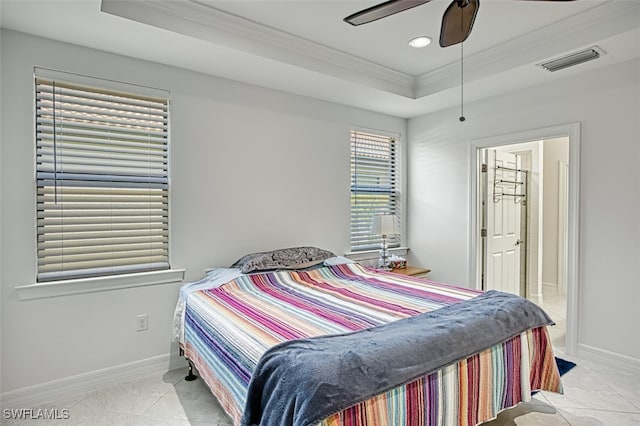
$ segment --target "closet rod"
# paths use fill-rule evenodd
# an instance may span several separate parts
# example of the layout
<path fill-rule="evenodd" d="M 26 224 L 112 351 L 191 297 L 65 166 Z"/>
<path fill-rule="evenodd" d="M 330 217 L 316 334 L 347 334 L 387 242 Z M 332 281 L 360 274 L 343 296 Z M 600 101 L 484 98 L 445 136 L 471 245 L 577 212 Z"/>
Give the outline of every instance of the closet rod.
<path fill-rule="evenodd" d="M 502 183 L 515 184 L 522 185 L 525 183 L 523 182 L 518 181 L 514 181 L 499 179 L 495 181 L 497 182 L 495 183 Z"/>
<path fill-rule="evenodd" d="M 494 197 L 505 196 L 523 197 L 525 197 L 525 194 L 520 194 L 502 193 L 494 193 Z"/>
<path fill-rule="evenodd" d="M 511 168 L 508 167 L 498 166 L 496 164 L 495 168 L 497 169 L 506 170 L 510 171 L 527 173 L 528 172 L 527 170 Z"/>

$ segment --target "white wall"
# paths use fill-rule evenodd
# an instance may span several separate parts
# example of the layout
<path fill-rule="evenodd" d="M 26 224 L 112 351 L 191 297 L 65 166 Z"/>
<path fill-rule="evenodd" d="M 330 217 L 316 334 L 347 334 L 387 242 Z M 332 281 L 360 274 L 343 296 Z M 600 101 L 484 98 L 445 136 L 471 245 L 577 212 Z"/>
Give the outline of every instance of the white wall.
<path fill-rule="evenodd" d="M 170 342 L 171 324 L 179 283 L 25 301 L 18 300 L 14 287 L 35 282 L 35 231 L 33 85 L 33 66 L 39 66 L 171 90 L 171 251 L 173 268 L 186 268 L 186 280 L 198 279 L 207 267 L 227 265 L 248 252 L 298 245 L 315 245 L 342 254 L 349 248 L 349 131 L 355 126 L 406 134 L 406 120 L 293 95 L 3 30 L 1 38 L 1 171 L 0 194 L 2 199 L 0 260 L 2 392 L 161 355 L 175 349 Z M 135 332 L 135 315 L 149 313 L 149 332 Z"/>
<path fill-rule="evenodd" d="M 469 242 L 469 163 L 470 141 L 488 137 L 577 122 L 581 122 L 579 275 L 578 282 L 578 349 L 612 352 L 640 367 L 640 340 L 637 335 L 640 324 L 640 284 L 640 198 L 638 188 L 640 184 L 640 115 L 640 62 L 636 60 L 610 68 L 603 68 L 575 78 L 567 78 L 465 106 L 467 121 L 459 123 L 457 108 L 409 119 L 408 172 L 408 220 L 411 261 L 432 269 L 430 279 L 467 286 Z"/>

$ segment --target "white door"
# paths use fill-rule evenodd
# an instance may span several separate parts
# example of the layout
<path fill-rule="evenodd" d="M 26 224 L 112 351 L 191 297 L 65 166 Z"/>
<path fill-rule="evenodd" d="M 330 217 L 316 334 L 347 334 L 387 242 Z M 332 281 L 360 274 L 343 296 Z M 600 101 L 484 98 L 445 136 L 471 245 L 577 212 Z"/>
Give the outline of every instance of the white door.
<path fill-rule="evenodd" d="M 492 289 L 520 295 L 520 250 L 521 246 L 520 231 L 522 196 L 525 192 L 521 172 L 519 159 L 515 154 L 488 149 L 487 164 L 486 234 L 485 243 L 485 269 L 484 290 Z"/>

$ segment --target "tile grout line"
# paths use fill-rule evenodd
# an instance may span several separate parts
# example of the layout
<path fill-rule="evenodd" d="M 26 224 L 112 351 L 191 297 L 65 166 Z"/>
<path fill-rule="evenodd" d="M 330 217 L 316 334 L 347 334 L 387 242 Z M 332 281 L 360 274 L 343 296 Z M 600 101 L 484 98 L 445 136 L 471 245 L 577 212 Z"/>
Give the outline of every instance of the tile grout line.
<path fill-rule="evenodd" d="M 597 408 L 577 407 L 555 407 L 554 405 L 554 408 L 558 408 L 568 410 L 574 410 L 599 412 L 612 413 L 627 414 L 631 414 L 640 416 L 640 412 L 633 412 L 621 410 L 613 410 Z"/>
<path fill-rule="evenodd" d="M 175 390 L 175 388 L 180 382 L 184 380 L 184 378 L 180 378 L 177 382 L 173 383 L 170 383 L 170 388 L 168 389 L 157 398 L 142 414 L 143 416 L 147 416 L 151 418 L 154 418 L 154 416 L 148 412 L 162 399 L 162 398 L 168 394 L 173 390 Z M 162 373 L 163 375 L 166 373 Z M 153 376 L 148 376 L 151 377 Z"/>
<path fill-rule="evenodd" d="M 611 413 L 628 414 L 640 416 L 640 411 L 613 410 L 596 408 L 580 407 L 564 407 L 553 404 L 546 396 L 543 391 L 539 394 L 555 409 L 557 413 L 568 425 L 573 426 L 570 420 L 566 418 L 563 412 L 567 410 L 584 411 Z M 638 406 L 624 395 L 607 383 L 606 386 L 620 399 L 626 402 L 634 408 L 638 408 Z M 576 358 L 575 362 L 578 363 L 580 360 Z M 561 350 L 561 354 L 565 353 Z"/>
<path fill-rule="evenodd" d="M 633 407 L 634 407 L 636 411 L 634 412 L 627 412 L 633 414 L 639 414 L 640 416 L 640 406 L 633 401 L 633 400 L 629 398 L 624 394 L 620 392 L 615 388 L 609 384 L 607 384 L 620 398 L 627 402 Z M 621 373 L 628 374 L 626 372 L 622 371 L 621 372 Z M 630 375 L 634 377 L 636 376 L 632 375 Z"/>

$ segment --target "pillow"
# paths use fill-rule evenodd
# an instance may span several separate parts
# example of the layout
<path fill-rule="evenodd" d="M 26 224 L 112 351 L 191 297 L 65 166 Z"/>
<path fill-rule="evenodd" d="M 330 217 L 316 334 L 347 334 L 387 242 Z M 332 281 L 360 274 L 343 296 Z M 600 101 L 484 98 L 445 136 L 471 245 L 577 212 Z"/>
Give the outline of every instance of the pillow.
<path fill-rule="evenodd" d="M 325 260 L 324 263 L 325 266 L 331 266 L 345 264 L 351 264 L 358 263 L 353 260 L 343 256 L 335 256 L 337 257 L 332 257 Z"/>
<path fill-rule="evenodd" d="M 294 247 L 271 251 L 249 254 L 244 256 L 229 267 L 234 268 L 238 268 L 243 273 L 274 270 L 279 269 L 303 269 L 323 263 L 328 258 L 336 256 L 331 252 L 315 247 Z"/>

